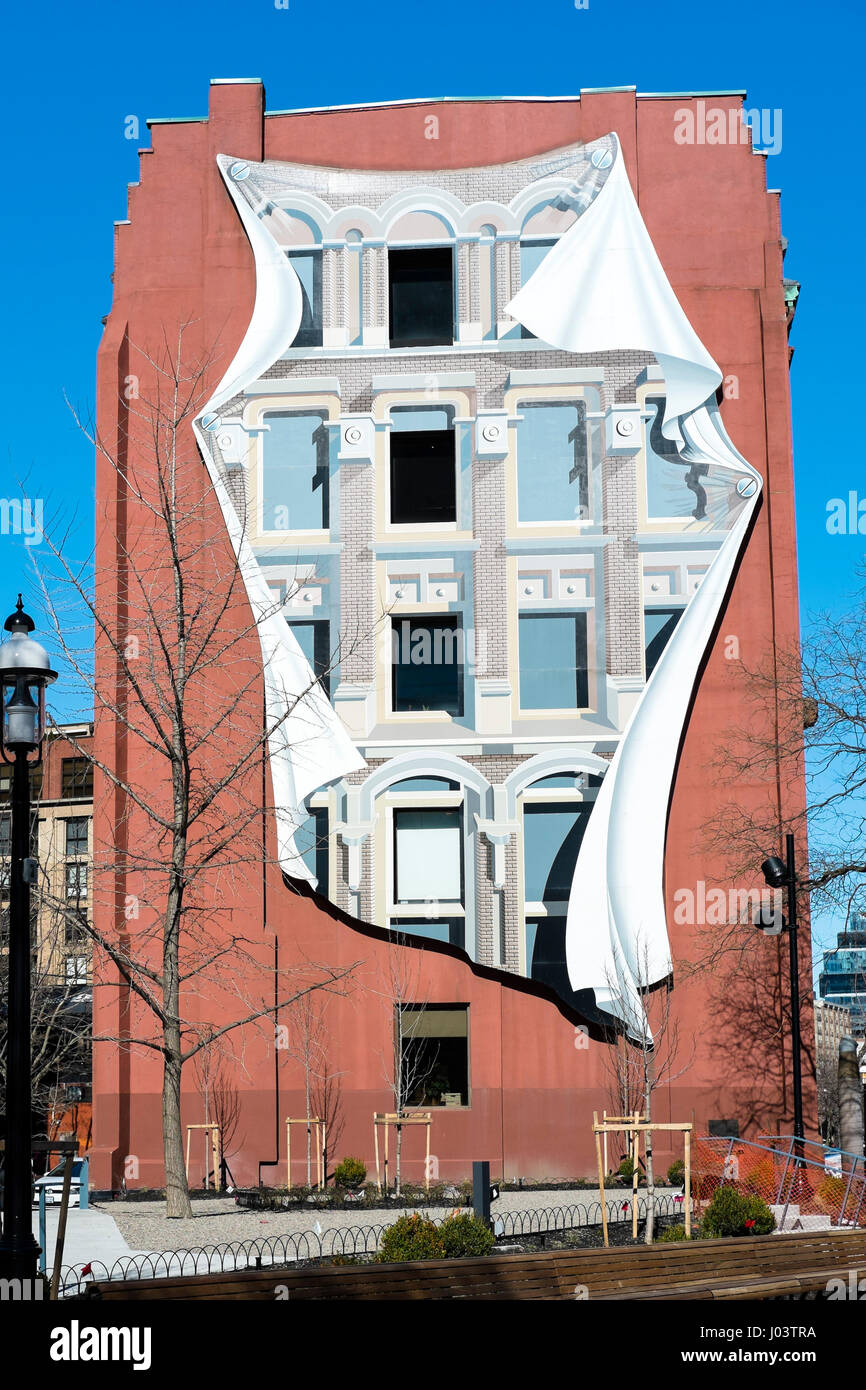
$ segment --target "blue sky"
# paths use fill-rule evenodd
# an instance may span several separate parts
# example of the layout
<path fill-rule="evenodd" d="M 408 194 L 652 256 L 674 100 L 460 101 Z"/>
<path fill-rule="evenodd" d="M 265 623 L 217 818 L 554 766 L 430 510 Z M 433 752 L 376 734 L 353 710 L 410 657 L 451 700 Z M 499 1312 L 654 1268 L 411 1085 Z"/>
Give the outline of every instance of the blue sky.
<path fill-rule="evenodd" d="M 0 340 L 3 380 L 10 397 L 0 440 L 0 496 L 15 497 L 16 479 L 27 478 L 29 494 L 43 497 L 46 518 L 60 510 L 74 525 L 74 545 L 86 555 L 91 535 L 93 453 L 77 431 L 63 395 L 85 412 L 93 406 L 96 350 L 111 297 L 113 221 L 126 216 L 126 184 L 138 178 L 137 142 L 125 139 L 126 117 L 138 116 L 145 146 L 147 116 L 204 116 L 211 77 L 252 76 L 264 79 L 269 109 L 442 95 L 576 94 L 580 88 L 632 84 L 645 91 L 747 90 L 748 105 L 782 111 L 782 151 L 768 159 L 768 184 L 782 189 L 783 230 L 789 241 L 786 273 L 804 284 L 792 340 L 796 348 L 792 378 L 802 607 L 805 614 L 838 605 L 854 584 L 853 570 L 864 549 L 860 536 L 828 536 L 826 502 L 859 487 L 857 447 L 828 451 L 830 410 L 817 410 L 814 383 L 852 420 L 853 440 L 859 440 L 857 405 L 861 383 L 856 345 L 861 319 L 860 243 L 863 218 L 862 105 L 863 0 L 742 2 L 702 6 L 694 0 L 592 0 L 581 10 L 570 0 L 438 0 L 434 3 L 289 0 L 285 9 L 268 0 L 210 0 L 206 5 L 150 0 L 145 4 L 72 6 L 53 1 L 8 12 L 0 136 L 7 178 L 1 223 L 6 329 Z M 0 606 L 11 607 L 19 586 L 33 593 L 28 568 L 39 552 L 15 536 L 0 536 Z"/>

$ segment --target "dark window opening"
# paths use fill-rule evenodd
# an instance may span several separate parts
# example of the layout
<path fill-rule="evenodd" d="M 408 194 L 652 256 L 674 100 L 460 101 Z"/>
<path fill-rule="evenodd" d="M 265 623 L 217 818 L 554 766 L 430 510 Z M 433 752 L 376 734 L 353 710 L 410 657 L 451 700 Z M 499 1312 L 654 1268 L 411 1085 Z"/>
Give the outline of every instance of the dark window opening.
<path fill-rule="evenodd" d="M 390 337 L 391 347 L 422 346 L 454 343 L 454 324 L 453 251 L 451 247 L 392 250 L 388 252 Z"/>
<path fill-rule="evenodd" d="M 443 711 L 456 717 L 462 717 L 464 712 L 463 622 L 458 614 L 396 620 L 392 627 L 392 644 L 393 678 L 392 707 L 394 712 Z"/>
<path fill-rule="evenodd" d="M 62 789 L 61 794 L 64 799 L 85 798 L 93 798 L 93 765 L 87 758 L 77 757 L 62 760 Z"/>
<path fill-rule="evenodd" d="M 425 1007 L 406 1006 L 401 1009 L 399 1022 L 401 1079 L 404 1104 L 408 1106 L 467 1106 L 469 1099 L 468 1009 L 464 1006 L 445 1005 L 429 1005 Z"/>
<path fill-rule="evenodd" d="M 455 435 L 450 429 L 424 431 L 400 431 L 391 433 L 390 456 L 391 523 L 395 525 L 456 522 L 456 506 Z"/>

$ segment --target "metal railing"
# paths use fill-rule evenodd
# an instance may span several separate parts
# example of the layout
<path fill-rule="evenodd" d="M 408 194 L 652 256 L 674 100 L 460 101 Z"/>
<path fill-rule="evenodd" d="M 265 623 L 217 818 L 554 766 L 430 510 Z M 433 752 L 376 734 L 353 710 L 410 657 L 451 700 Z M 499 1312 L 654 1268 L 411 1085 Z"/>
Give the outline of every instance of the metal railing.
<path fill-rule="evenodd" d="M 384 1231 L 403 1215 L 419 1213 L 408 1209 L 389 1213 L 391 1219 L 383 1223 L 366 1226 L 328 1228 L 320 1232 L 313 1231 L 122 1257 L 110 1265 L 95 1261 L 85 1265 L 62 1266 L 59 1294 L 60 1298 L 77 1296 L 92 1282 L 173 1277 L 308 1264 L 340 1257 L 372 1257 L 378 1252 Z M 519 1238 L 544 1240 L 576 1230 L 600 1228 L 602 1210 L 600 1202 L 492 1214 L 497 1242 Z M 656 1220 L 668 1219 L 682 1212 L 682 1197 L 656 1194 L 654 1204 Z M 616 1225 L 631 1222 L 631 1201 L 614 1199 L 606 1202 L 608 1224 Z M 646 1219 L 646 1197 L 638 1198 L 638 1219 Z M 449 1217 L 432 1218 L 438 1226 Z"/>
<path fill-rule="evenodd" d="M 758 1196 L 769 1205 L 782 1209 L 777 1220 L 780 1230 L 786 1226 L 790 1207 L 796 1207 L 800 1218 L 820 1219 L 835 1228 L 861 1228 L 866 1226 L 866 1160 L 864 1156 L 830 1148 L 818 1142 L 789 1135 L 760 1135 L 758 1142 L 729 1137 L 700 1137 L 696 1138 L 693 1165 L 693 1196 L 698 1204 L 706 1203 L 719 1186 L 732 1186 L 745 1195 Z M 832 1167 L 827 1160 L 831 1154 L 839 1157 Z"/>

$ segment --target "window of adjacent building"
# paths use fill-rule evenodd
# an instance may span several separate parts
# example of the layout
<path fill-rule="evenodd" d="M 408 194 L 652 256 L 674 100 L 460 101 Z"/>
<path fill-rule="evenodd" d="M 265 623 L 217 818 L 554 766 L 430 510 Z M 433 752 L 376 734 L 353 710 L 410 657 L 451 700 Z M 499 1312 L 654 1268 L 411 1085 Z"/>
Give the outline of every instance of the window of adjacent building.
<path fill-rule="evenodd" d="M 70 856 L 86 855 L 88 851 L 88 830 L 89 822 L 87 817 L 71 817 L 65 820 L 65 855 Z"/>
<path fill-rule="evenodd" d="M 455 438 L 453 430 L 425 429 L 392 431 L 390 439 L 390 520 L 392 525 L 446 524 L 456 522 L 456 483 Z"/>
<path fill-rule="evenodd" d="M 87 896 L 87 889 L 88 867 L 86 863 L 77 862 L 65 865 L 65 872 L 66 894 L 67 898 L 78 898 Z"/>
<path fill-rule="evenodd" d="M 530 278 L 538 268 L 555 243 L 555 239 L 543 240 L 522 241 L 520 245 L 520 266 L 521 286 L 526 285 Z M 532 338 L 536 337 L 526 326 L 521 325 L 521 337 L 526 338 Z"/>
<path fill-rule="evenodd" d="M 331 661 L 330 638 L 330 624 L 326 619 L 305 621 L 290 621 L 289 626 L 313 672 L 320 682 L 326 695 L 330 693 L 330 671 Z"/>
<path fill-rule="evenodd" d="M 440 616 L 424 616 L 416 618 L 395 618 L 392 623 L 392 707 L 395 712 L 443 711 L 456 717 L 462 717 L 464 708 L 463 630 L 461 615 L 447 614 Z"/>
<path fill-rule="evenodd" d="M 454 261 L 453 250 L 450 246 L 389 249 L 388 255 L 390 344 L 394 347 L 452 344 L 454 339 Z"/>
<path fill-rule="evenodd" d="M 587 613 L 562 614 L 545 612 L 519 614 L 519 660 L 520 706 L 523 710 L 546 709 L 578 709 L 587 707 L 589 702 L 587 660 Z"/>
<path fill-rule="evenodd" d="M 686 517 L 692 514 L 699 499 L 695 491 L 687 487 L 686 479 L 687 469 L 680 460 L 676 443 L 661 434 L 665 405 L 665 397 L 649 397 L 646 401 L 647 411 L 653 412 L 646 429 L 646 486 L 648 518 Z"/>
<path fill-rule="evenodd" d="M 64 927 L 65 944 L 70 945 L 81 944 L 87 940 L 86 921 L 84 914 L 67 910 Z"/>
<path fill-rule="evenodd" d="M 13 774 L 12 766 L 0 761 L 0 804 L 11 801 Z M 31 768 L 29 775 L 31 800 L 35 801 L 40 797 L 43 783 L 43 768 L 41 764 Z"/>
<path fill-rule="evenodd" d="M 468 1009 L 465 1005 L 399 1006 L 397 1029 L 401 1050 L 400 1058 L 402 1087 L 407 1105 L 419 1107 L 438 1106 L 467 1106 L 469 1102 L 469 1062 Z"/>
<path fill-rule="evenodd" d="M 518 518 L 520 522 L 573 521 L 589 517 L 589 478 L 585 402 L 528 401 L 518 404 L 517 447 L 518 498 Z"/>
<path fill-rule="evenodd" d="M 394 879 L 393 888 L 395 904 L 417 904 L 434 903 L 438 905 L 463 904 L 463 846 L 462 811 L 458 808 L 421 807 L 397 808 L 393 812 L 394 839 L 393 856 Z"/>
<path fill-rule="evenodd" d="M 8 814 L 0 817 L 0 860 L 6 859 L 11 856 L 11 818 Z"/>
<path fill-rule="evenodd" d="M 682 615 L 683 607 L 655 608 L 645 609 L 644 616 L 645 640 L 645 663 L 646 679 L 650 677 L 674 631 Z"/>
<path fill-rule="evenodd" d="M 308 818 L 300 827 L 295 836 L 296 847 L 306 867 L 317 879 L 317 891 L 327 896 L 329 880 L 329 847 L 328 810 L 322 806 L 312 809 Z"/>
<path fill-rule="evenodd" d="M 93 794 L 93 765 L 87 758 L 76 757 L 62 760 L 61 773 L 62 788 L 61 793 L 63 799 L 92 798 Z"/>
<path fill-rule="evenodd" d="M 325 412 L 268 412 L 263 421 L 269 428 L 263 433 L 262 494 L 262 526 L 265 531 L 324 530 L 329 527 L 329 438 Z"/>
<path fill-rule="evenodd" d="M 298 277 L 302 294 L 302 313 L 300 326 L 292 346 L 321 346 L 323 341 L 322 326 L 322 253 L 320 249 L 310 250 L 295 250 L 288 253 L 288 258 Z"/>
<path fill-rule="evenodd" d="M 70 955 L 65 958 L 65 976 L 67 983 L 82 983 L 86 982 L 87 976 L 87 961 L 85 956 L 77 955 Z"/>

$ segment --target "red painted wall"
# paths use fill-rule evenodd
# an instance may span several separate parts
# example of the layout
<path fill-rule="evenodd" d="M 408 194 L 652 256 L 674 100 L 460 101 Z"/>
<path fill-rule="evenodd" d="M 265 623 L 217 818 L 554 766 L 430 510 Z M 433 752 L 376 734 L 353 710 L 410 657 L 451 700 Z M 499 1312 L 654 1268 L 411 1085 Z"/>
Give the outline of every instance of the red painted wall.
<path fill-rule="evenodd" d="M 183 319 L 201 347 L 220 341 L 210 385 L 222 375 L 249 323 L 255 290 L 252 254 L 214 163 L 217 153 L 349 167 L 419 169 L 494 164 L 617 131 L 650 235 L 692 325 L 725 372 L 739 378 L 739 396 L 723 403 L 724 420 L 736 444 L 767 478 L 765 498 L 700 688 L 686 737 L 671 812 L 666 863 L 667 892 L 723 874 L 722 862 L 699 841 L 698 824 L 728 792 L 706 769 L 710 737 L 738 721 L 744 668 L 759 661 L 774 638 L 787 643 L 797 632 L 794 510 L 786 339 L 778 197 L 765 191 L 765 163 L 745 146 L 678 145 L 673 138 L 674 112 L 695 102 L 636 98 L 633 92 L 588 94 L 569 102 L 455 102 L 265 117 L 259 84 L 212 85 L 209 120 L 153 126 L 153 149 L 141 152 L 141 184 L 129 189 L 129 220 L 116 230 L 114 302 L 99 355 L 99 426 L 114 453 L 135 452 L 124 386 L 133 356 Z M 612 1108 L 601 1045 L 575 1029 L 580 1022 L 529 982 L 471 965 L 457 953 L 433 945 L 403 948 L 418 975 L 418 997 L 470 1006 L 472 1108 L 435 1114 L 432 1145 L 443 1178 L 467 1176 L 472 1158 L 486 1157 L 502 1177 L 573 1175 L 594 1167 L 591 1110 Z M 373 1165 L 372 1111 L 390 1108 L 380 1057 L 390 1035 L 387 1012 L 376 994 L 388 965 L 383 935 L 293 893 L 271 867 L 265 879 L 253 872 L 233 890 L 232 908 L 269 961 L 276 945 L 281 969 L 305 958 L 358 966 L 351 994 L 331 998 L 328 1017 L 333 1063 L 343 1070 L 345 1126 L 337 1154 L 356 1153 Z M 688 1069 L 657 1093 L 656 1119 L 696 1119 L 700 1131 L 711 1117 L 751 1117 L 756 1128 L 790 1129 L 790 1098 L 781 1079 L 785 1060 L 766 1048 L 735 1063 L 722 1047 L 707 974 L 688 980 L 684 968 L 697 946 L 690 927 L 671 927 L 678 979 L 673 998 Z M 129 1185 L 162 1185 L 159 1056 L 105 1042 L 95 1046 L 93 1179 L 98 1187 L 119 1186 L 127 1156 L 135 1155 Z M 300 1068 L 278 1053 L 280 1095 L 275 1107 L 273 1032 L 251 1028 L 237 1049 L 243 1112 L 232 1170 L 238 1183 L 257 1181 L 259 1161 L 280 1158 L 264 1179 L 285 1180 L 285 1115 L 303 1113 Z M 112 582 L 119 556 L 147 543 L 146 517 L 118 485 L 116 471 L 97 458 L 98 559 L 119 622 L 122 587 Z M 135 811 L 102 779 L 97 791 L 96 835 L 105 863 L 117 838 L 139 833 Z M 126 1033 L 137 1010 L 106 968 L 95 996 L 95 1032 L 109 1038 Z M 96 756 L 121 771 L 143 752 L 104 711 L 97 714 Z M 802 781 L 778 788 L 774 775 L 738 789 L 745 799 L 800 810 Z M 99 928 L 123 930 L 122 903 L 134 887 L 119 876 L 96 909 Z M 761 937 L 749 943 L 743 978 L 775 968 L 779 947 Z M 117 671 L 104 642 L 96 643 L 99 678 L 114 691 Z M 406 1140 L 406 1176 L 421 1178 L 421 1132 Z M 190 1068 L 186 1081 L 184 1123 L 204 1119 Z M 215 582 L 229 558 L 226 539 L 209 556 Z M 724 660 L 724 638 L 739 636 L 742 664 Z M 803 936 L 804 978 L 808 979 L 808 940 Z M 811 1090 L 806 1115 L 814 1121 Z"/>

